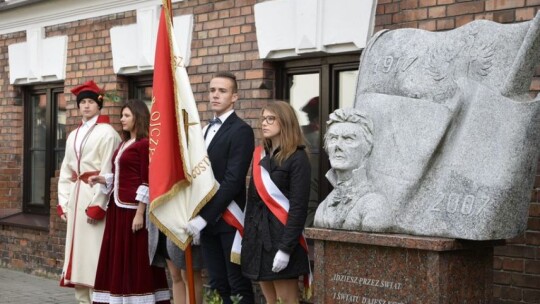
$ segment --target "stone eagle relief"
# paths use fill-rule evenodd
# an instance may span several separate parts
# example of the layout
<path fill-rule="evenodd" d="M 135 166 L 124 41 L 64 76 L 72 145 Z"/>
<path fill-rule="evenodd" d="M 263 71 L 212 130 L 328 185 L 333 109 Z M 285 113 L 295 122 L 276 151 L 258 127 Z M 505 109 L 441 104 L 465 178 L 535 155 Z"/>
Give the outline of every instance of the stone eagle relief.
<path fill-rule="evenodd" d="M 539 120 L 540 98 L 530 98 L 529 89 L 540 54 L 540 14 L 532 20 L 518 24 L 504 25 L 489 21 L 474 21 L 459 28 L 445 32 L 431 32 L 415 29 L 402 29 L 378 32 L 370 41 L 361 58 L 355 103 L 355 107 L 373 121 L 373 147 L 366 165 L 367 178 L 377 191 L 386 198 L 385 207 L 392 218 L 377 228 L 360 230 L 479 240 L 505 239 L 519 235 L 526 227 L 531 190 L 536 172 L 539 147 Z"/>

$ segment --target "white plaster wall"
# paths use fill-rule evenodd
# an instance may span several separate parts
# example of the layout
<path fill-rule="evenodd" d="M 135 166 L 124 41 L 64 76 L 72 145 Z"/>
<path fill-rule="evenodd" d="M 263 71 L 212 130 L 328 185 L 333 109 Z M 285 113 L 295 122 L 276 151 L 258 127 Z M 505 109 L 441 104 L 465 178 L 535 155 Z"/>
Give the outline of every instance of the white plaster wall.
<path fill-rule="evenodd" d="M 338 53 L 362 50 L 366 45 L 373 32 L 377 0 L 275 0 L 259 3 L 254 6 L 258 45 L 260 58 L 267 59 L 273 59 L 295 57 L 302 54 L 325 53 Z"/>

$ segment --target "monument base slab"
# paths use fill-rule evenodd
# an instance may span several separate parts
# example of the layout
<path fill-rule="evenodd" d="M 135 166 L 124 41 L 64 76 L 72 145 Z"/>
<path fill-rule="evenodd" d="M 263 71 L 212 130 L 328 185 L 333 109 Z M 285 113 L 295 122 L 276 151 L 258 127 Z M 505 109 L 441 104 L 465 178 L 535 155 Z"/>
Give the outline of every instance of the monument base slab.
<path fill-rule="evenodd" d="M 503 245 L 505 241 L 472 241 L 442 238 L 391 234 L 381 234 L 336 230 L 313 228 L 306 228 L 306 236 L 315 241 L 314 260 L 314 303 L 408 304 L 421 303 L 490 303 L 492 298 L 493 262 L 493 247 Z"/>

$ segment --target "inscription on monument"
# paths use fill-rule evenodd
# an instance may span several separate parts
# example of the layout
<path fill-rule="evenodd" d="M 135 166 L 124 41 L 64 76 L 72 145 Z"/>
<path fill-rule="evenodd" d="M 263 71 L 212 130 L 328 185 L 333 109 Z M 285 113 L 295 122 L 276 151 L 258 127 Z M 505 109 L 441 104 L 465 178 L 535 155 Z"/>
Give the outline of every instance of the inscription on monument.
<path fill-rule="evenodd" d="M 388 73 L 392 71 L 397 72 L 404 72 L 408 70 L 418 58 L 418 56 L 412 56 L 404 58 L 402 57 L 385 56 L 380 59 L 377 62 L 375 66 L 375 72 L 380 71 L 384 73 Z"/>
<path fill-rule="evenodd" d="M 350 303 L 374 304 L 407 304 L 404 302 L 398 302 L 389 300 L 374 298 L 370 298 L 362 296 L 353 295 L 346 293 L 338 292 L 334 292 L 333 295 L 333 299 L 335 300 L 339 300 L 344 301 Z"/>
<path fill-rule="evenodd" d="M 463 194 L 451 192 L 452 193 L 446 193 L 440 192 L 434 202 L 429 209 L 430 212 L 445 212 L 453 214 L 457 212 L 467 216 L 477 216 L 481 214 L 490 204 L 491 198 L 487 196 L 474 195 L 470 194 Z"/>
<path fill-rule="evenodd" d="M 375 279 L 348 275 L 335 273 L 330 280 L 336 282 L 341 282 L 363 286 L 368 286 L 388 289 L 395 290 L 401 290 L 403 286 L 402 283 L 389 281 L 385 280 Z M 332 296 L 334 300 L 338 300 L 350 303 L 375 304 L 405 304 L 405 302 L 398 302 L 396 301 L 378 298 L 372 298 L 361 295 L 357 295 L 343 292 L 334 292 Z"/>
<path fill-rule="evenodd" d="M 394 282 L 382 280 L 373 279 L 347 275 L 339 274 L 334 274 L 331 281 L 342 282 L 361 285 L 385 288 L 398 290 L 402 288 L 402 284 Z"/>

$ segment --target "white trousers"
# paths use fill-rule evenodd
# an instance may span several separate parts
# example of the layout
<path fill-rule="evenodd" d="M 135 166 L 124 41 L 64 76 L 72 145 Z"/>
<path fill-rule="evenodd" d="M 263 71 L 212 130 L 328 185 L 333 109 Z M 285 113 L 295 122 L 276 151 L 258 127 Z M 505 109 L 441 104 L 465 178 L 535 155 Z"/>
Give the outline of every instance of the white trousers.
<path fill-rule="evenodd" d="M 92 288 L 84 286 L 77 286 L 79 285 L 75 286 L 75 297 L 79 304 L 91 304 L 92 302 L 92 292 L 93 292 Z"/>

